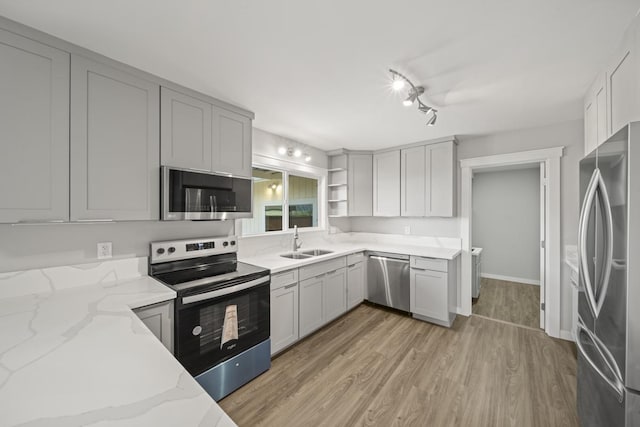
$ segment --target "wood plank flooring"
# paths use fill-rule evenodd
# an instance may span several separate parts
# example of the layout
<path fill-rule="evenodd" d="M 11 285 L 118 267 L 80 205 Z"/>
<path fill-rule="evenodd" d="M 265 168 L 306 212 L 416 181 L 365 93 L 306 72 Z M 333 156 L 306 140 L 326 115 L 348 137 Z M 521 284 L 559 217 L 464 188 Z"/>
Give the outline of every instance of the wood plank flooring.
<path fill-rule="evenodd" d="M 494 279 L 482 278 L 480 294 L 479 298 L 474 301 L 472 308 L 473 315 L 474 314 L 538 329 L 540 326 L 540 316 L 539 312 L 540 302 L 540 286 L 532 285 Z"/>
<path fill-rule="evenodd" d="M 577 426 L 576 401 L 576 357 L 572 343 L 550 338 L 541 332 L 476 317 L 458 317 L 451 329 L 425 323 L 395 312 L 363 304 L 274 359 L 270 370 L 221 401 L 220 405 L 239 426 L 523 426 Z"/>

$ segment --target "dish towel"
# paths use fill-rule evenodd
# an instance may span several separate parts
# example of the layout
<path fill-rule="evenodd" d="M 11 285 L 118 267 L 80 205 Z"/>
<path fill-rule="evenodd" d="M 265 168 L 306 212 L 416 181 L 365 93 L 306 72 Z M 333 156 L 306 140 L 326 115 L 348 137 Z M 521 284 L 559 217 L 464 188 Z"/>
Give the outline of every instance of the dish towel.
<path fill-rule="evenodd" d="M 237 309 L 237 305 L 230 305 L 226 307 L 223 326 L 221 342 L 221 349 L 223 349 L 224 344 L 231 341 L 238 340 L 238 330 Z"/>

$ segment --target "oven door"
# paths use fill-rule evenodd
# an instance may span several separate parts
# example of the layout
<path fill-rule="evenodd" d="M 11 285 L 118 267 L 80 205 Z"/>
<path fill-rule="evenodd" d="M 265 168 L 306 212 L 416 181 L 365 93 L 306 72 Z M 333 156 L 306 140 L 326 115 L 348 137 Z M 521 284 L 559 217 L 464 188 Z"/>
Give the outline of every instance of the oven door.
<path fill-rule="evenodd" d="M 270 276 L 264 276 L 253 280 L 209 292 L 182 297 L 177 307 L 175 334 L 176 338 L 175 352 L 178 359 L 191 375 L 195 376 L 224 361 L 268 339 L 270 335 Z"/>
<path fill-rule="evenodd" d="M 164 166 L 161 171 L 162 177 L 162 220 L 219 220 L 252 217 L 252 179 L 169 167 Z"/>

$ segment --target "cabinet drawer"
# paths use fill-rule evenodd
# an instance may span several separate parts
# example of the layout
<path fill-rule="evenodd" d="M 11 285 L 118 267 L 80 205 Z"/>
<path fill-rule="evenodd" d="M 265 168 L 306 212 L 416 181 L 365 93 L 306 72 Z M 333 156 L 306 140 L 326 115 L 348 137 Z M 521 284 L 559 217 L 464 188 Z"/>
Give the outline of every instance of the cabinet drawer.
<path fill-rule="evenodd" d="M 294 269 L 271 275 L 271 280 L 270 289 L 275 290 L 283 287 L 290 284 L 297 283 L 298 281 L 298 269 Z"/>
<path fill-rule="evenodd" d="M 363 252 L 359 252 L 357 253 L 348 255 L 347 258 L 347 265 L 351 266 L 351 265 L 364 261 L 365 257 Z"/>
<path fill-rule="evenodd" d="M 346 257 L 341 257 L 330 260 L 316 263 L 308 266 L 302 267 L 299 270 L 299 279 L 303 280 L 330 272 L 346 266 Z"/>
<path fill-rule="evenodd" d="M 410 264 L 411 268 L 444 272 L 448 272 L 448 261 L 444 259 L 431 258 L 417 257 L 410 257 Z"/>

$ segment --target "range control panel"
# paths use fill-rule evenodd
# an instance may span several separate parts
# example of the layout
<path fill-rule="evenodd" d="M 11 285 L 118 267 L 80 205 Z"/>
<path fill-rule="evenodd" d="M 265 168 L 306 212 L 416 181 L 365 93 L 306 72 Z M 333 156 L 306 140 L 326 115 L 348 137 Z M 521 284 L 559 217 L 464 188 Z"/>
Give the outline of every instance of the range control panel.
<path fill-rule="evenodd" d="M 237 252 L 237 239 L 234 235 L 227 237 L 218 237 L 198 239 L 193 239 L 172 241 L 154 242 L 150 243 L 150 258 L 152 264 L 163 262 L 207 256 L 233 252 Z"/>

